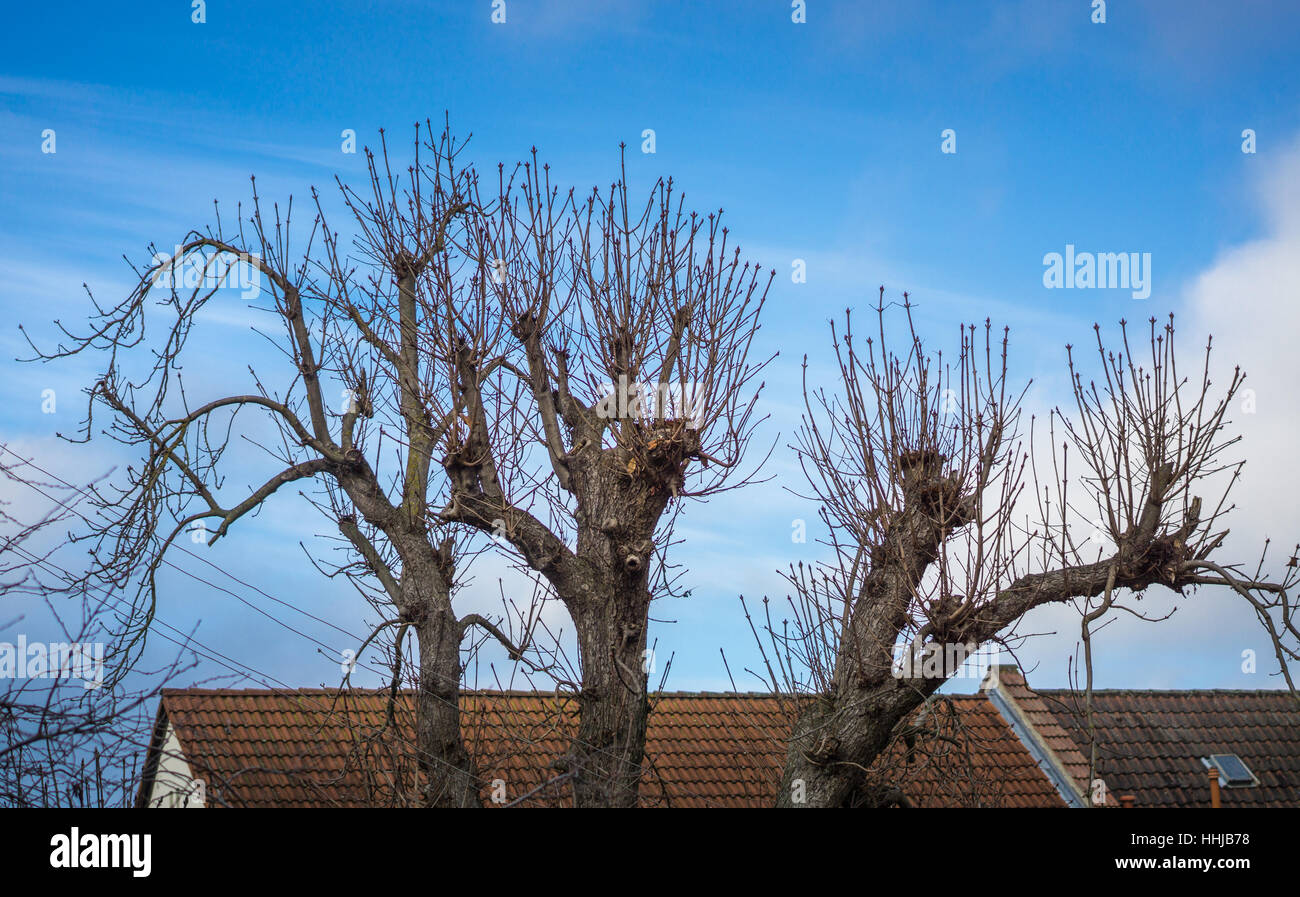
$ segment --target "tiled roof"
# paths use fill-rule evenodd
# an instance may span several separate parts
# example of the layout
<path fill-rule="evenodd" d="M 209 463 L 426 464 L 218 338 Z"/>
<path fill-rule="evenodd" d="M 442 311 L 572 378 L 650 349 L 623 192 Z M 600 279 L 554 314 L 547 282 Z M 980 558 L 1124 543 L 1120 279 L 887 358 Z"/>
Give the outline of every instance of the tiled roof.
<path fill-rule="evenodd" d="M 942 705 L 932 706 L 924 719 L 913 718 L 914 724 L 965 743 L 969 748 L 953 747 L 951 742 L 938 738 L 917 737 L 910 762 L 906 745 L 897 743 L 873 767 L 879 777 L 898 784 L 917 807 L 965 806 L 1030 807 L 1065 807 L 1064 802 L 1005 720 L 984 694 L 947 696 Z"/>
<path fill-rule="evenodd" d="M 387 702 L 387 692 L 311 690 L 298 691 L 165 689 L 159 715 L 171 723 L 192 771 L 206 780 L 209 805 L 252 806 L 371 805 L 401 803 L 413 790 L 410 694 L 398 695 L 394 725 L 381 737 Z M 770 695 L 673 693 L 653 696 L 641 792 L 643 806 L 742 807 L 771 806 L 778 784 L 792 718 L 787 707 Z M 997 711 L 983 695 L 957 695 L 950 698 L 951 714 L 932 707 L 926 725 L 956 726 L 967 735 L 969 749 L 957 750 L 946 740 L 918 737 L 908 762 L 901 742 L 877 769 L 919 806 L 978 803 L 1005 806 L 1063 806 L 1055 791 Z M 530 692 L 475 692 L 462 695 L 462 724 L 489 803 L 494 779 L 502 779 L 506 800 L 531 805 L 564 805 L 570 798 L 554 761 L 564 754 L 575 725 L 576 701 Z"/>
<path fill-rule="evenodd" d="M 1300 706 L 1288 691 L 1181 690 L 1177 691 L 1095 690 L 1093 694 L 1094 728 L 1098 735 L 1098 776 L 1105 781 L 1110 795 L 1134 795 L 1136 807 L 1209 807 L 1210 789 L 1202 759 L 1212 754 L 1237 754 L 1259 779 L 1259 786 L 1220 789 L 1223 807 L 1300 807 Z M 1001 668 L 1001 681 L 1036 725 L 1065 732 L 1070 744 L 1053 744 L 1069 772 L 1082 787 L 1087 781 L 1087 738 L 1082 694 L 1068 690 L 1030 690 L 1015 668 Z"/>
<path fill-rule="evenodd" d="M 1032 729 L 1032 734 L 1050 751 L 1050 760 L 1074 781 L 1081 799 L 1090 800 L 1088 760 L 1071 735 L 1062 725 L 1042 695 L 1030 688 L 1017 666 L 999 666 L 998 677 L 1000 689 L 1013 699 L 1017 710 L 1023 715 Z M 1106 793 L 1107 806 L 1118 806 L 1113 793 Z"/>

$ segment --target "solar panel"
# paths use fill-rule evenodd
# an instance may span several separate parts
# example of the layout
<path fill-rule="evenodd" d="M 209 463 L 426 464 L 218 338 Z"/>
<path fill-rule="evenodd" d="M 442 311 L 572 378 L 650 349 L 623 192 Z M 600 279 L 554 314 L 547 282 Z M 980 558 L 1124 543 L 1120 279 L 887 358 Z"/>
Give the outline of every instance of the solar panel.
<path fill-rule="evenodd" d="M 1254 775 L 1239 757 L 1234 754 L 1216 754 L 1209 757 L 1210 761 L 1220 772 L 1226 781 L 1228 786 L 1234 786 L 1253 785 L 1256 781 Z"/>

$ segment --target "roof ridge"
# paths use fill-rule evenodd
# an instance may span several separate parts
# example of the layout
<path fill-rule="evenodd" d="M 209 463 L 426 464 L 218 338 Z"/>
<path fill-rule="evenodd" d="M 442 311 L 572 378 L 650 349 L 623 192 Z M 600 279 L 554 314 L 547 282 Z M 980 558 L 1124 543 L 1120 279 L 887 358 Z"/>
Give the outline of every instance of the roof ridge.
<path fill-rule="evenodd" d="M 1220 688 L 1204 689 L 1134 689 L 1130 688 L 1100 689 L 1093 688 L 1092 694 L 1119 694 L 1173 696 L 1187 696 L 1213 694 L 1221 694 L 1234 696 L 1247 695 L 1272 696 L 1272 695 L 1289 696 L 1291 692 L 1287 688 L 1267 689 L 1224 689 Z M 1061 695 L 1084 694 L 1081 690 L 1064 688 L 1058 689 L 1029 687 L 1030 691 L 1035 694 L 1056 697 Z"/>
<path fill-rule="evenodd" d="M 232 688 L 168 687 L 161 690 L 162 696 L 225 696 L 240 697 L 264 695 L 269 696 L 312 696 L 321 695 L 334 696 L 341 693 L 338 689 L 312 687 L 292 688 L 252 688 L 242 689 Z M 774 698 L 791 697 L 770 692 L 746 691 L 727 691 L 723 692 L 707 691 L 668 691 L 649 693 L 650 698 L 700 699 L 715 698 Z M 461 689 L 461 694 L 468 696 L 483 695 L 533 697 L 550 697 L 554 695 L 554 691 L 514 689 Z M 982 692 L 943 694 L 939 697 L 955 700 L 987 701 L 987 696 Z M 372 695 L 385 696 L 390 693 L 387 687 L 370 688 L 351 688 L 342 693 L 350 695 Z M 401 689 L 398 694 L 407 695 L 414 694 L 414 689 Z M 801 695 L 797 697 L 813 697 L 810 695 Z"/>
<path fill-rule="evenodd" d="M 160 692 L 165 696 L 183 695 L 206 696 L 242 696 L 273 695 L 280 696 L 326 695 L 333 696 L 341 693 L 352 695 L 388 695 L 388 687 L 339 689 L 314 687 L 286 688 L 228 688 L 166 687 Z M 677 691 L 673 692 L 651 692 L 649 697 L 697 698 L 755 697 L 766 698 L 776 698 L 784 696 L 769 692 L 745 691 L 723 692 L 703 691 L 695 692 Z M 487 695 L 545 697 L 554 696 L 554 691 L 515 689 L 461 689 L 461 695 Z M 399 694 L 414 694 L 414 689 L 400 689 Z M 979 695 L 953 695 L 952 697 L 979 697 Z"/>

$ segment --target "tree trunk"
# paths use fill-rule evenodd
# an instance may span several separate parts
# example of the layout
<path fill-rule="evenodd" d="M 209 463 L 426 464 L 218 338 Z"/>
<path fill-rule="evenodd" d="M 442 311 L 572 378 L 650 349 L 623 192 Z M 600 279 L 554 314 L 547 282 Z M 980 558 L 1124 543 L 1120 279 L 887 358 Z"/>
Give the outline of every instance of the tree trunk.
<path fill-rule="evenodd" d="M 402 559 L 400 582 L 348 517 L 339 525 L 380 578 L 403 622 L 415 629 L 419 661 L 419 677 L 415 701 L 415 752 L 421 779 L 421 805 L 441 807 L 481 807 L 474 764 L 464 744 L 460 720 L 459 695 L 461 676 L 460 649 L 463 632 L 451 604 L 450 589 L 454 568 L 449 541 L 438 547 L 431 545 L 422 517 L 422 505 L 415 503 L 399 511 L 387 503 L 374 474 L 361 455 L 340 474 L 339 482 L 367 521 L 383 529 Z"/>
<path fill-rule="evenodd" d="M 623 450 L 602 452 L 595 464 L 574 470 L 575 494 L 579 495 L 577 555 L 584 563 L 586 575 L 561 593 L 575 623 L 582 673 L 579 731 L 569 751 L 575 803 L 581 807 L 635 807 L 647 735 L 649 665 L 646 652 L 650 602 L 649 577 L 654 551 L 653 535 L 669 498 L 668 488 L 656 479 L 631 475 L 637 469 Z"/>
<path fill-rule="evenodd" d="M 422 804 L 427 807 L 481 807 L 476 772 L 462 737 L 459 702 L 461 629 L 449 607 L 441 612 L 430 610 L 416 625 L 420 667 L 415 709 L 416 746 L 422 781 Z"/>
<path fill-rule="evenodd" d="M 846 807 L 860 804 L 866 769 L 887 746 L 897 725 L 925 700 L 927 694 L 904 681 L 894 681 L 870 690 L 855 690 L 815 699 L 800 715 L 790 738 L 786 762 L 777 801 L 778 807 Z M 941 682 L 936 681 L 930 692 Z"/>
<path fill-rule="evenodd" d="M 648 711 L 646 649 L 646 626 L 650 596 L 643 587 L 608 592 L 585 605 L 575 617 L 582 665 L 581 722 L 569 755 L 575 802 L 578 807 L 635 807 L 644 753 Z"/>
<path fill-rule="evenodd" d="M 903 476 L 904 503 L 883 544 L 869 551 L 870 568 L 854 601 L 853 612 L 842 636 L 828 693 L 810 704 L 799 717 L 789 742 L 786 765 L 777 801 L 779 806 L 838 807 L 863 804 L 866 770 L 887 745 L 897 725 L 943 683 L 943 678 L 895 678 L 891 652 L 909 617 L 909 606 L 926 570 L 935 561 L 946 532 L 967 522 L 959 482 L 943 476 L 943 456 L 931 451 L 906 453 L 899 458 Z"/>

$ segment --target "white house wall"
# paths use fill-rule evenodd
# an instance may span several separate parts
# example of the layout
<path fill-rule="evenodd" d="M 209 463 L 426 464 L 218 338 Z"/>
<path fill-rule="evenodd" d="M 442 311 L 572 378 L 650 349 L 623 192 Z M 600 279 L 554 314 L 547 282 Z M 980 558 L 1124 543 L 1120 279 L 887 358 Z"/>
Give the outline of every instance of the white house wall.
<path fill-rule="evenodd" d="M 169 721 L 167 728 L 163 748 L 154 777 L 147 805 L 152 808 L 188 808 L 203 807 L 205 794 L 204 783 L 194 777 L 184 756 L 173 727 Z"/>

